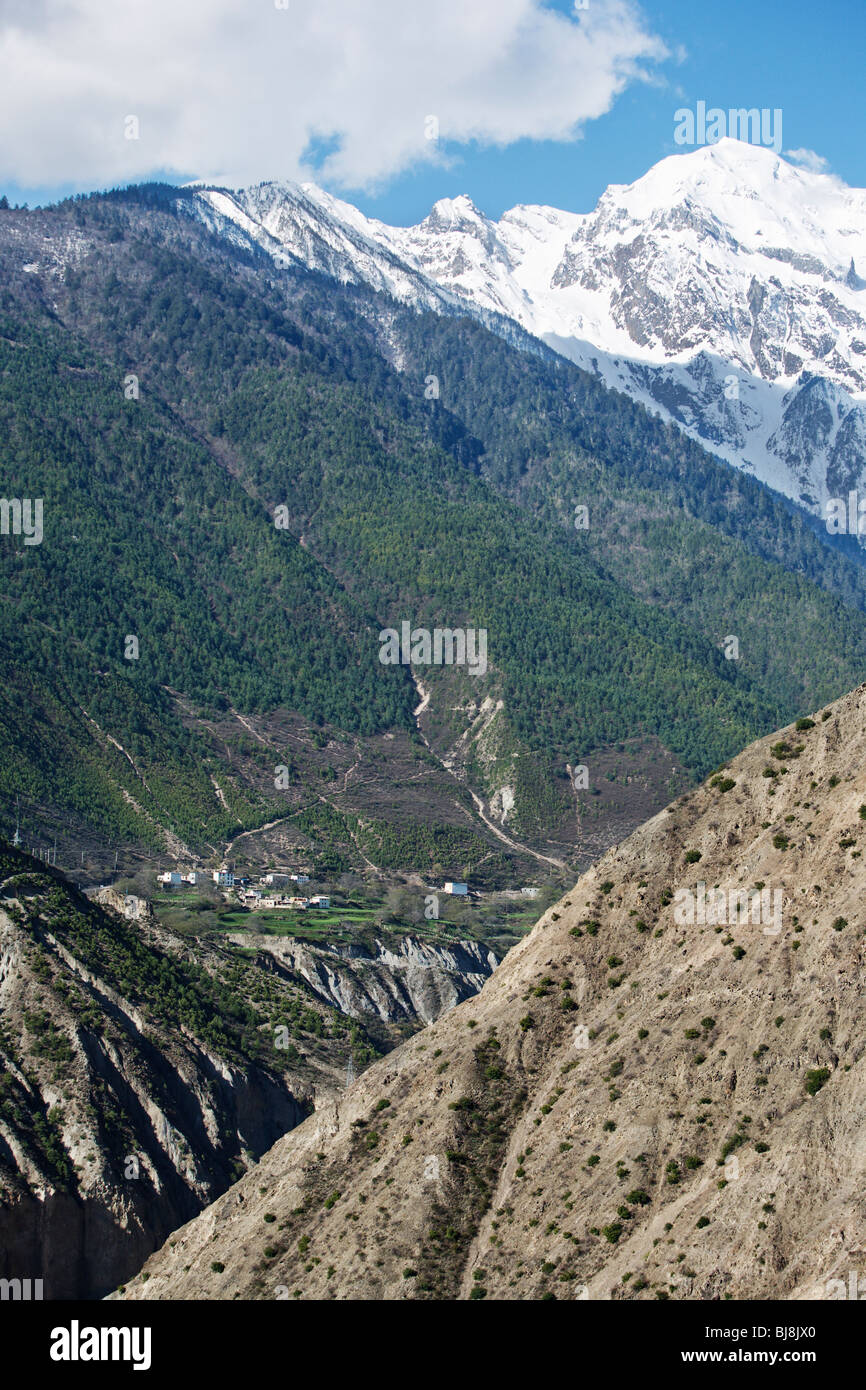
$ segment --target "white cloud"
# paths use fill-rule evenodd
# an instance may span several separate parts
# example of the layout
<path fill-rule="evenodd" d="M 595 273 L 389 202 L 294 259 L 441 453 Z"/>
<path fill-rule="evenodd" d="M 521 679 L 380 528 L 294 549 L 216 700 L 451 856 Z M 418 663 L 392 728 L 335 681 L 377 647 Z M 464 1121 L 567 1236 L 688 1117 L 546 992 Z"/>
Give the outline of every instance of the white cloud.
<path fill-rule="evenodd" d="M 829 173 L 830 169 L 828 160 L 814 151 L 807 148 L 799 148 L 784 152 L 787 159 L 814 173 Z"/>
<path fill-rule="evenodd" d="M 70 182 L 105 184 L 147 177 L 156 171 L 235 184 L 273 177 L 309 177 L 309 143 L 326 141 L 331 151 L 318 177 L 349 187 L 370 187 L 422 160 L 440 159 L 437 145 L 425 138 L 425 117 L 438 116 L 441 140 L 503 146 L 522 137 L 563 140 L 578 138 L 582 124 L 605 113 L 627 83 L 645 77 L 645 66 L 668 56 L 630 0 L 593 0 L 588 9 L 570 17 L 546 8 L 543 0 L 304 0 L 290 0 L 283 10 L 272 0 L 152 0 L 120 4 L 107 0 L 0 0 L 0 177 L 29 187 Z M 134 114 L 140 121 L 140 139 L 125 139 L 125 118 Z"/>

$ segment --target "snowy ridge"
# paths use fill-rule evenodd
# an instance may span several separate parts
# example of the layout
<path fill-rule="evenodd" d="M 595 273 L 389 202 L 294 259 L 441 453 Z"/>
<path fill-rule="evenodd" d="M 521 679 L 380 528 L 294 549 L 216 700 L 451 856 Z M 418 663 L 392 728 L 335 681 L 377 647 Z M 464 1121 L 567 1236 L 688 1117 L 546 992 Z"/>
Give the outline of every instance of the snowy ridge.
<path fill-rule="evenodd" d="M 407 228 L 388 227 L 312 185 L 266 184 L 236 193 L 202 189 L 197 196 L 202 215 L 228 234 L 254 240 L 278 260 L 295 259 L 344 281 L 369 284 L 419 308 L 505 316 L 564 355 L 674 422 L 712 451 L 815 512 L 829 499 L 866 483 L 866 278 L 866 191 L 849 188 L 834 177 L 797 168 L 765 148 L 727 139 L 685 155 L 667 157 L 632 185 L 611 185 L 588 215 L 537 206 L 517 206 L 496 222 L 482 214 L 466 196 L 438 201 L 421 224 Z"/>

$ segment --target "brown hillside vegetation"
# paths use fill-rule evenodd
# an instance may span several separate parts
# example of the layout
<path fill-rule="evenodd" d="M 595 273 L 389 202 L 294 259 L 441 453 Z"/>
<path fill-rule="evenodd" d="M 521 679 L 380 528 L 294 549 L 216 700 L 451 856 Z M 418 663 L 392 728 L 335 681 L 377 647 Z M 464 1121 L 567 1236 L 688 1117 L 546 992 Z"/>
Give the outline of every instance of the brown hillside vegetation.
<path fill-rule="evenodd" d="M 830 1297 L 827 1281 L 866 1271 L 866 1082 L 862 1000 L 866 823 L 866 685 L 822 712 L 750 746 L 702 787 L 679 800 L 605 855 L 510 954 L 481 991 L 369 1069 L 353 1087 L 280 1140 L 244 1178 L 174 1236 L 126 1289 L 125 1297 L 153 1299 L 542 1299 L 805 1299 Z M 684 921 L 682 890 L 698 893 L 700 884 L 758 894 L 781 907 L 781 927 L 767 910 L 760 922 Z"/>

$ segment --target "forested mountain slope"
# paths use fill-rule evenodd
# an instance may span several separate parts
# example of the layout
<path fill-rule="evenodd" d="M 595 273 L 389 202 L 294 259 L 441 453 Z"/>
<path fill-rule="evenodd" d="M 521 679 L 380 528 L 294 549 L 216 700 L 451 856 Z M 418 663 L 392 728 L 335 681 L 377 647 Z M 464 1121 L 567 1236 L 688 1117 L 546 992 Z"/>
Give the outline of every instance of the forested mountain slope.
<path fill-rule="evenodd" d="M 258 249 L 234 247 L 184 215 L 179 191 L 148 187 L 32 213 L 0 212 L 0 392 L 6 497 L 44 498 L 44 538 L 40 546 L 3 536 L 0 629 L 9 671 L 0 720 L 5 825 L 10 829 L 17 795 L 49 826 L 53 818 L 155 854 L 216 854 L 235 834 L 322 802 L 275 786 L 276 751 L 267 737 L 238 759 L 214 733 L 219 722 L 292 712 L 327 740 L 353 739 L 363 763 L 369 740 L 397 733 L 416 760 L 418 800 L 401 811 L 401 824 L 430 828 L 423 785 L 433 770 L 454 788 L 441 824 L 462 824 L 490 853 L 513 854 L 475 812 L 562 859 L 572 853 L 593 810 L 589 792 L 575 794 L 566 770 L 631 746 L 656 806 L 684 775 L 701 775 L 757 733 L 854 683 L 866 654 L 861 569 L 813 539 L 783 505 L 748 480 L 725 492 L 719 464 L 543 347 L 529 354 L 468 319 L 420 317 L 391 299 L 296 268 L 279 271 Z M 388 666 L 379 661 L 380 629 L 402 623 L 486 630 L 490 660 L 483 676 L 458 668 Z M 364 800 L 342 804 L 328 794 L 326 805 L 363 820 Z M 574 529 L 575 506 L 589 505 L 590 530 Z M 731 634 L 741 643 L 738 661 L 721 650 Z"/>

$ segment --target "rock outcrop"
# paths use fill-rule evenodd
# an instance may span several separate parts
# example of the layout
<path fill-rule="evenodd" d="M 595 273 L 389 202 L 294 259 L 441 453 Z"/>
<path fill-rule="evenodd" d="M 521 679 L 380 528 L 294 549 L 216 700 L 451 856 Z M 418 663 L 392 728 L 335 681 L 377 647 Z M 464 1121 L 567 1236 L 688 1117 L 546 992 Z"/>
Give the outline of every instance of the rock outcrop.
<path fill-rule="evenodd" d="M 455 1005 L 477 993 L 499 963 L 494 951 L 472 941 L 438 945 L 410 936 L 400 937 L 393 946 L 377 940 L 372 950 L 365 945 L 315 945 L 292 938 L 246 933 L 233 934 L 230 939 L 239 945 L 256 949 L 272 960 L 274 971 L 304 981 L 320 999 L 356 1019 L 372 1014 L 388 1024 L 408 1021 L 428 1024 Z"/>

